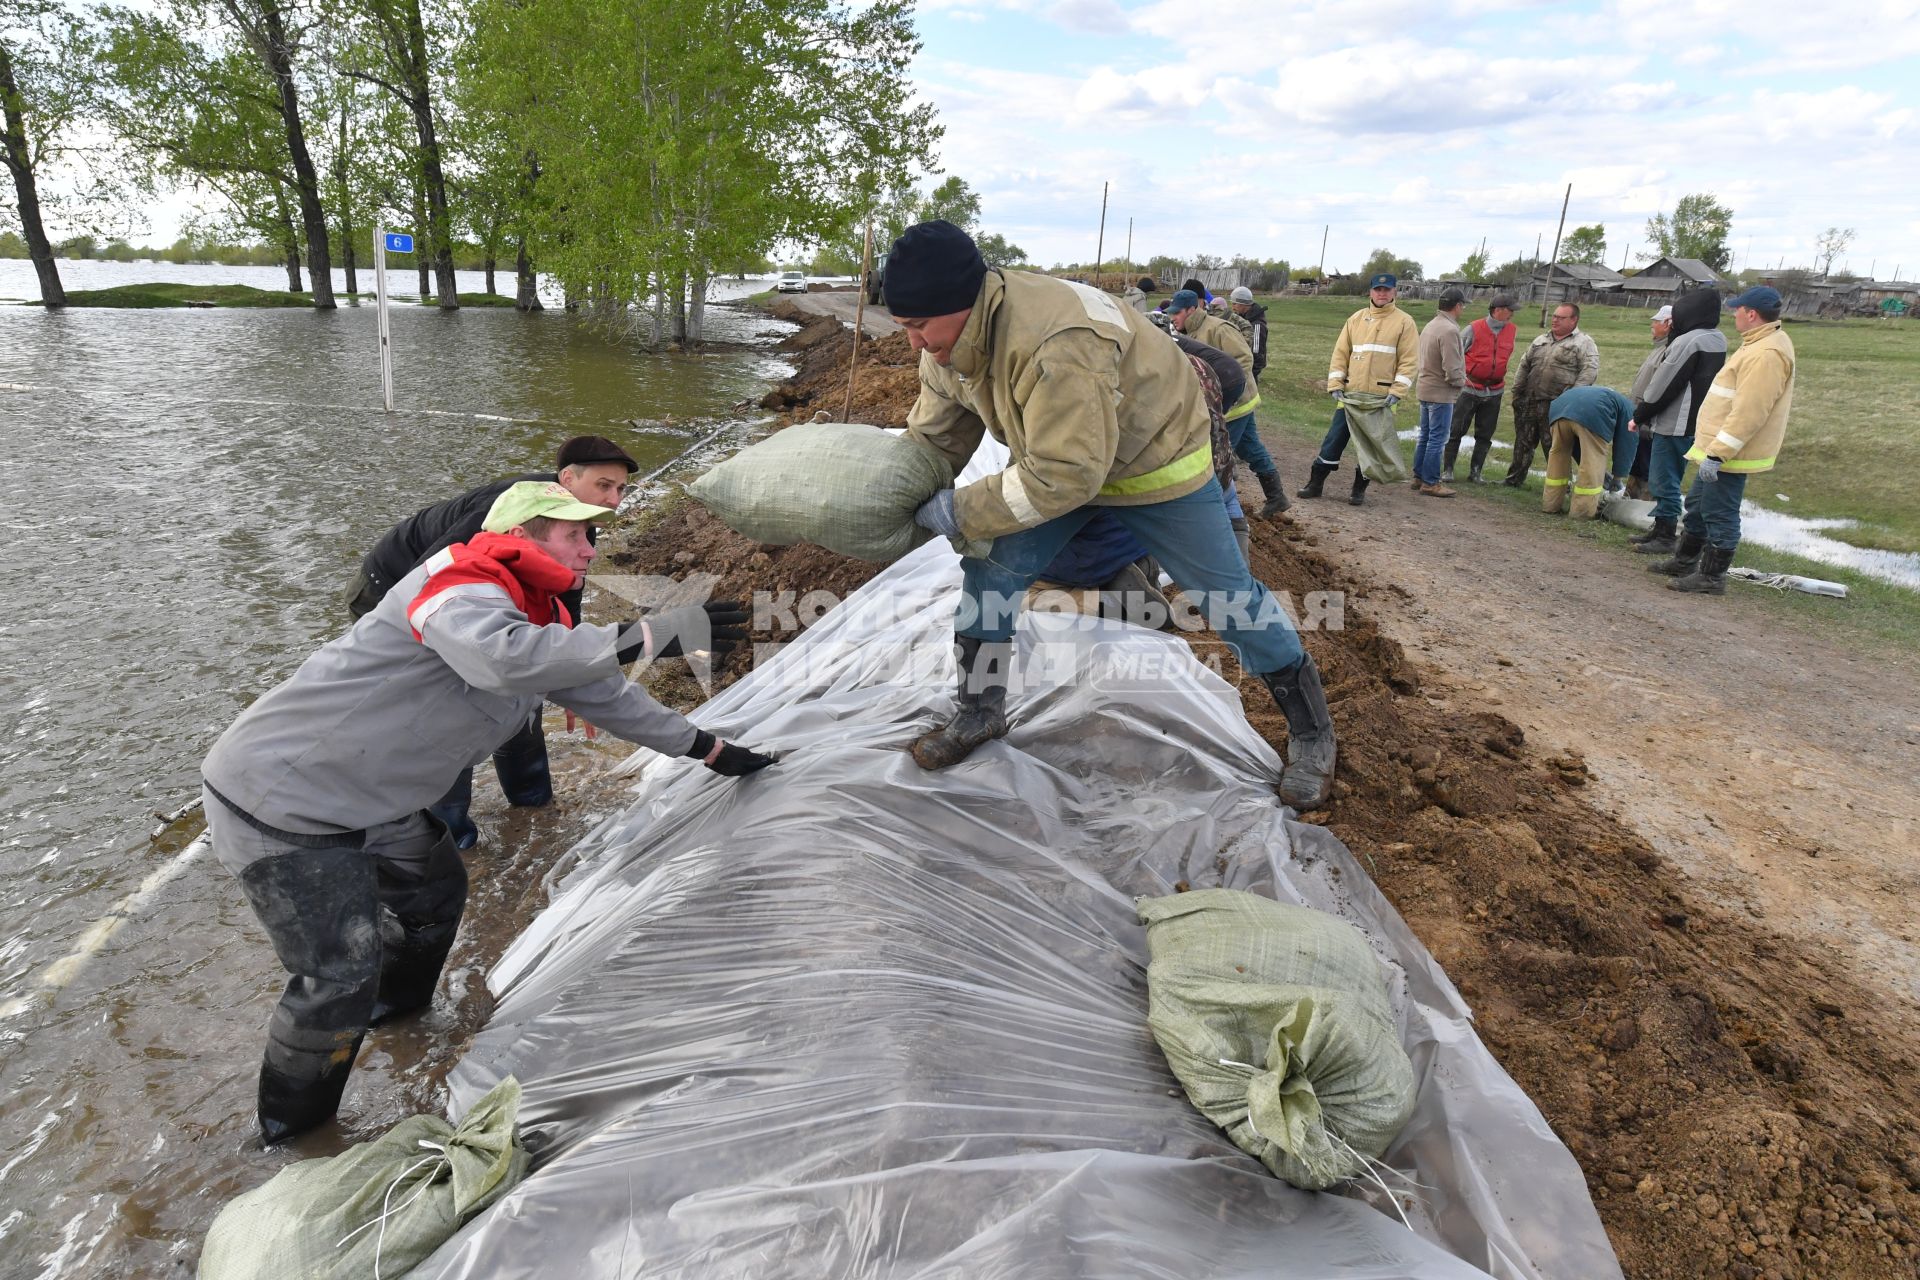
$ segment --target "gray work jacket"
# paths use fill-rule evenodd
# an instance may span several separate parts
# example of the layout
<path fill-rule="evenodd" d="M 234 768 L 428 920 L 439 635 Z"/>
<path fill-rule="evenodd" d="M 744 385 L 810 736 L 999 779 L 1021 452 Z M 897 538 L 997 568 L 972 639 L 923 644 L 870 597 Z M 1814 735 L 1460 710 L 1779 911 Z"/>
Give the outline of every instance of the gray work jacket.
<path fill-rule="evenodd" d="M 409 620 L 408 611 L 430 573 L 428 564 L 413 569 L 353 628 L 315 652 L 291 677 L 256 701 L 224 732 L 202 764 L 203 777 L 219 794 L 270 827 L 305 835 L 355 831 L 403 817 L 439 801 L 463 771 L 480 763 L 518 731 L 547 698 L 618 736 L 669 755 L 683 755 L 693 743 L 696 727 L 625 678 L 615 658 L 617 626 L 534 626 L 498 585 L 465 583 L 438 593 Z"/>

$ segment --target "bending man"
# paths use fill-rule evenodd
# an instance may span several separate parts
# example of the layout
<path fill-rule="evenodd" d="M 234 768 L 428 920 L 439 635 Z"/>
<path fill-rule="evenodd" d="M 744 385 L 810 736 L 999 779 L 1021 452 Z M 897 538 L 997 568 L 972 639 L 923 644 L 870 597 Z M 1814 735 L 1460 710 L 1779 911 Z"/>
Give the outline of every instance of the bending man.
<path fill-rule="evenodd" d="M 744 637 L 745 610 L 723 602 L 668 610 L 622 626 L 572 626 L 561 596 L 575 587 L 594 555 L 586 524 L 612 512 L 581 502 L 558 483 L 531 481 L 512 485 L 492 505 L 479 536 L 438 553 L 406 575 L 375 609 L 241 714 L 202 762 L 205 807 L 214 855 L 238 879 L 290 978 L 273 1016 L 259 1081 L 258 1118 L 264 1139 L 274 1143 L 322 1123 L 336 1111 L 361 1040 L 371 1023 L 429 1004 L 464 910 L 467 875 L 446 827 L 426 812 L 458 775 L 502 745 L 547 696 L 622 737 L 666 754 L 695 757 L 722 774 L 749 773 L 773 761 L 700 730 L 623 677 L 620 666 L 633 660 L 724 648 Z"/>
<path fill-rule="evenodd" d="M 1278 794 L 1299 810 L 1325 803 L 1335 763 L 1335 737 L 1316 668 L 1278 604 L 1251 574 L 1237 547 L 1212 466 L 1209 417 L 1200 383 L 1182 351 L 1153 331 L 1148 321 L 1100 292 L 1041 275 L 987 268 L 970 236 L 947 222 L 911 226 L 893 245 L 886 271 L 887 305 L 920 353 L 920 394 L 908 418 L 908 436 L 940 454 L 959 472 L 988 431 L 1011 451 L 1008 469 L 958 490 L 943 490 L 921 508 L 916 519 L 940 535 L 992 542 L 988 556 L 963 559 L 963 595 L 956 624 L 959 671 L 958 708 L 947 724 L 916 739 L 911 752 L 924 769 L 946 768 L 1006 731 L 1005 698 L 1015 618 L 1027 588 L 1096 511 L 1110 511 L 1191 595 L 1249 672 L 1263 680 L 1289 722 L 1288 762 Z"/>

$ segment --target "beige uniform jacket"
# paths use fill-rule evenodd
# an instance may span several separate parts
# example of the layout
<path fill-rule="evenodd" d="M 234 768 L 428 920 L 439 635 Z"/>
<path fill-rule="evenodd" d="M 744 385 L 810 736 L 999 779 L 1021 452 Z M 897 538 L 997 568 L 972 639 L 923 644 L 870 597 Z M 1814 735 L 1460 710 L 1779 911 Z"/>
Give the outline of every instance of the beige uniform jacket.
<path fill-rule="evenodd" d="M 919 367 L 921 390 L 907 420 L 909 437 L 943 455 L 958 473 L 986 432 L 1009 447 L 1012 465 L 999 473 L 956 490 L 955 517 L 965 538 L 981 541 L 1028 528 L 1088 505 L 1143 505 L 1179 498 L 1204 486 L 1212 475 L 1209 416 L 1199 381 L 1185 355 L 1145 318 L 1109 295 L 1083 285 L 1028 273 L 996 269 L 988 271 L 971 313 L 945 367 L 923 352 Z"/>
<path fill-rule="evenodd" d="M 1240 365 L 1246 377 L 1246 390 L 1240 400 L 1225 409 L 1225 417 L 1231 421 L 1250 413 L 1259 405 L 1259 394 L 1254 372 L 1254 356 L 1249 342 L 1238 327 L 1224 318 L 1197 308 L 1187 316 L 1183 328 L 1186 335 L 1197 341 L 1227 353 Z"/>
<path fill-rule="evenodd" d="M 1412 395 L 1417 367 L 1419 335 L 1414 319 L 1391 302 L 1386 307 L 1367 306 L 1354 313 L 1344 325 L 1335 345 L 1328 375 L 1328 390 L 1360 392 L 1402 397 Z"/>
<path fill-rule="evenodd" d="M 1727 473 L 1763 472 L 1775 466 L 1791 408 L 1796 362 L 1795 348 L 1777 320 L 1745 332 L 1740 348 L 1731 355 L 1709 387 L 1697 418 L 1695 439 L 1686 457 L 1696 463 L 1709 456 L 1720 458 Z"/>

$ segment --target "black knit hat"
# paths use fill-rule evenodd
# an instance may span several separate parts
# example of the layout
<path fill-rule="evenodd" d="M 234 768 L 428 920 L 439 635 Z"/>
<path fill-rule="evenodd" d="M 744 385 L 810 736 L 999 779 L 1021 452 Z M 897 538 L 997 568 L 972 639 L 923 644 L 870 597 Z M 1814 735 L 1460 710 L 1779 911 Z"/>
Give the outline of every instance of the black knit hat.
<path fill-rule="evenodd" d="M 938 220 L 911 225 L 894 243 L 887 258 L 883 279 L 885 301 L 890 312 L 897 317 L 921 319 L 952 314 L 974 306 L 987 267 L 973 240 L 964 230 L 948 222 Z"/>
<path fill-rule="evenodd" d="M 570 466 L 585 466 L 620 463 L 631 474 L 638 471 L 638 463 L 615 443 L 605 437 L 595 436 L 580 436 L 568 440 L 560 447 L 556 462 L 556 473 Z"/>

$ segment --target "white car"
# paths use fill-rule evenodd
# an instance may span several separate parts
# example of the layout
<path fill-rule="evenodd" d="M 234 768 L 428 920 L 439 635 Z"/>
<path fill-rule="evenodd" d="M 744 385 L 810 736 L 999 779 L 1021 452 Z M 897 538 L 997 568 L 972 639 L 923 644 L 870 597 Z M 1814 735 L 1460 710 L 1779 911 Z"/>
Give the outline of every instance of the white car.
<path fill-rule="evenodd" d="M 808 283 L 804 273 L 797 270 L 790 270 L 782 273 L 776 284 L 776 292 L 808 292 Z"/>

